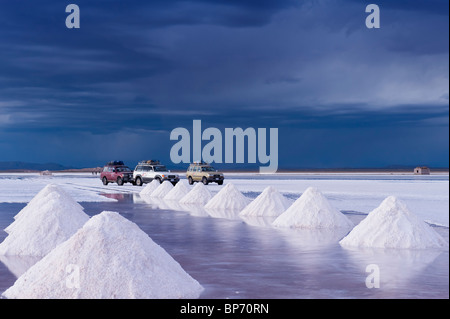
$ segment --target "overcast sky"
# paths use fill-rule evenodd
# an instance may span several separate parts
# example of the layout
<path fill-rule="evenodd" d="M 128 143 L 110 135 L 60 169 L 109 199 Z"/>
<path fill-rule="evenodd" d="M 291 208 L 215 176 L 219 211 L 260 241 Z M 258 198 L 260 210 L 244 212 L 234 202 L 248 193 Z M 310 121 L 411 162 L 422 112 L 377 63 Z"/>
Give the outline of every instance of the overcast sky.
<path fill-rule="evenodd" d="M 192 120 L 201 119 L 203 127 L 279 128 L 279 168 L 326 167 L 381 167 L 391 165 L 428 165 L 434 167 L 449 167 L 449 0 L 372 1 L 342 0 L 159 0 L 155 1 L 77 0 L 70 2 L 42 0 L 0 0 L 0 161 L 54 162 L 74 166 L 99 166 L 109 160 L 123 160 L 133 167 L 141 159 L 158 158 L 170 164 L 169 152 L 174 142 L 169 140 L 170 132 L 178 126 L 192 130 Z M 66 5 L 76 3 L 81 9 L 81 29 L 69 29 L 65 27 Z M 370 3 L 378 4 L 381 11 L 381 29 L 367 29 L 365 6 Z"/>

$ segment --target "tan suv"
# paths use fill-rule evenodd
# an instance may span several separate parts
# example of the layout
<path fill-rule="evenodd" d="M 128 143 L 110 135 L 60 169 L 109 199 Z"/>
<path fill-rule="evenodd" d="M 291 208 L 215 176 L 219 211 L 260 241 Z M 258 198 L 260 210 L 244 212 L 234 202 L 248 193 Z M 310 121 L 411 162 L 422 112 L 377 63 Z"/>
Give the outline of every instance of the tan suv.
<path fill-rule="evenodd" d="M 189 167 L 186 173 L 186 176 L 191 186 L 195 182 L 201 182 L 206 185 L 211 182 L 215 182 L 219 185 L 223 185 L 224 175 L 219 172 L 207 163 L 201 162 L 200 163 L 194 162 Z"/>

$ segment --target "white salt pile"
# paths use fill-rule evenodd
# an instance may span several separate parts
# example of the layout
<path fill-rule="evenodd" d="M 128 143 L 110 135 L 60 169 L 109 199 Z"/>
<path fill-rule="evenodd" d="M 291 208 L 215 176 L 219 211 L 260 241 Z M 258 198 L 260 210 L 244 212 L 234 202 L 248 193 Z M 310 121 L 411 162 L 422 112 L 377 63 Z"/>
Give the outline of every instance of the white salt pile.
<path fill-rule="evenodd" d="M 157 180 L 153 180 L 152 182 L 147 184 L 141 191 L 139 194 L 142 195 L 150 195 L 160 186 L 160 182 Z"/>
<path fill-rule="evenodd" d="M 37 207 L 43 203 L 45 203 L 47 195 L 54 193 L 58 193 L 61 198 L 64 202 L 69 203 L 69 202 L 73 205 L 78 207 L 83 211 L 83 207 L 76 202 L 73 198 L 64 191 L 62 187 L 54 184 L 49 184 L 40 191 L 28 202 L 27 206 L 22 209 L 19 213 L 14 216 L 14 220 L 18 220 L 21 216 L 26 215 L 29 210 L 33 210 Z"/>
<path fill-rule="evenodd" d="M 218 209 L 222 210 L 226 209 L 233 210 L 237 210 L 241 211 L 250 203 L 250 199 L 244 196 L 232 183 L 229 183 L 219 191 L 205 206 L 206 209 Z"/>
<path fill-rule="evenodd" d="M 147 298 L 152 299 L 198 298 L 203 289 L 199 283 L 183 270 L 181 266 L 162 248 L 135 224 L 115 212 L 104 212 L 93 217 L 77 232 L 69 239 L 57 247 L 33 266 L 15 282 L 16 283 L 2 294 L 5 298 L 58 299 L 127 299 L 136 298 L 143 299 Z"/>
<path fill-rule="evenodd" d="M 411 212 L 410 212 L 405 203 L 393 196 L 387 198 L 363 220 L 343 239 L 339 242 L 342 246 L 357 247 L 391 248 L 416 249 L 443 248 L 448 248 L 448 243 L 430 226 Z"/>
<path fill-rule="evenodd" d="M 172 183 L 168 181 L 165 181 L 157 187 L 151 194 L 150 196 L 153 197 L 162 198 L 166 196 L 174 187 Z"/>
<path fill-rule="evenodd" d="M 212 198 L 212 194 L 211 193 L 203 183 L 197 183 L 191 190 L 190 192 L 180 199 L 179 203 L 184 204 L 199 204 L 203 205 L 207 203 Z"/>
<path fill-rule="evenodd" d="M 185 181 L 181 180 L 173 187 L 173 189 L 168 192 L 164 198 L 166 200 L 175 200 L 177 201 L 184 197 L 188 192 L 189 194 L 190 189 L 187 185 Z"/>
<path fill-rule="evenodd" d="M 85 214 L 82 207 L 66 193 L 60 188 L 54 185 L 49 185 L 36 195 L 23 210 L 16 215 L 16 219 L 7 229 L 8 235 L 0 245 L 0 255 L 7 255 L 34 256 L 44 256 L 59 244 L 66 240 L 85 224 L 89 220 L 89 216 Z"/>
<path fill-rule="evenodd" d="M 265 188 L 263 192 L 246 207 L 240 212 L 240 216 L 278 216 L 284 212 L 290 205 L 289 200 L 280 193 L 273 187 L 269 186 L 270 187 Z"/>
<path fill-rule="evenodd" d="M 353 227 L 353 223 L 337 209 L 333 207 L 322 193 L 317 188 L 310 187 L 283 213 L 273 222 L 273 226 L 280 227 L 302 228 L 309 229 L 319 229 L 324 228 L 328 229 L 337 228 L 346 228 L 350 229 Z"/>

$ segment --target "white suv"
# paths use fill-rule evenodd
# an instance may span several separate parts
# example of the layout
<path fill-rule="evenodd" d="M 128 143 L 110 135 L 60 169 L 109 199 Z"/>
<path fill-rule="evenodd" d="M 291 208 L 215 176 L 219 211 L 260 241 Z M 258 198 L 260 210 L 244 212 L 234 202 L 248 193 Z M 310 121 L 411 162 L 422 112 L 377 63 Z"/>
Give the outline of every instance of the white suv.
<path fill-rule="evenodd" d="M 135 169 L 133 173 L 133 177 L 136 185 L 141 187 L 144 183 L 148 183 L 156 179 L 161 183 L 166 180 L 171 182 L 174 186 L 180 180 L 179 175 L 172 173 L 163 165 L 161 165 L 159 161 L 150 160 L 146 161 L 139 162 Z"/>

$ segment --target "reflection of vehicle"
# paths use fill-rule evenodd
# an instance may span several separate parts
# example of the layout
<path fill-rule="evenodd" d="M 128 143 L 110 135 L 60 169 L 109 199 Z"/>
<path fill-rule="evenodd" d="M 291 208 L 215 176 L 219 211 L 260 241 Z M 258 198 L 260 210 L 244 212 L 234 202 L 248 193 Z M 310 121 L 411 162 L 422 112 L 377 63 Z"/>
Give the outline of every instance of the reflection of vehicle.
<path fill-rule="evenodd" d="M 223 185 L 224 175 L 216 170 L 208 164 L 203 162 L 193 162 L 189 167 L 186 173 L 188 180 L 191 185 L 195 182 L 201 182 L 206 185 L 211 182 L 215 182 L 219 185 Z"/>
<path fill-rule="evenodd" d="M 179 175 L 172 173 L 163 165 L 159 161 L 150 160 L 144 161 L 139 162 L 134 171 L 133 176 L 136 185 L 141 186 L 145 183 L 150 182 L 154 180 L 158 180 L 161 183 L 166 180 L 171 182 L 174 186 L 179 180 Z"/>
<path fill-rule="evenodd" d="M 104 185 L 106 185 L 111 182 L 115 182 L 119 185 L 123 185 L 123 184 L 128 182 L 134 184 L 133 173 L 129 167 L 125 166 L 122 161 L 113 161 L 108 163 L 104 166 L 103 170 L 100 175 L 100 177 Z"/>

